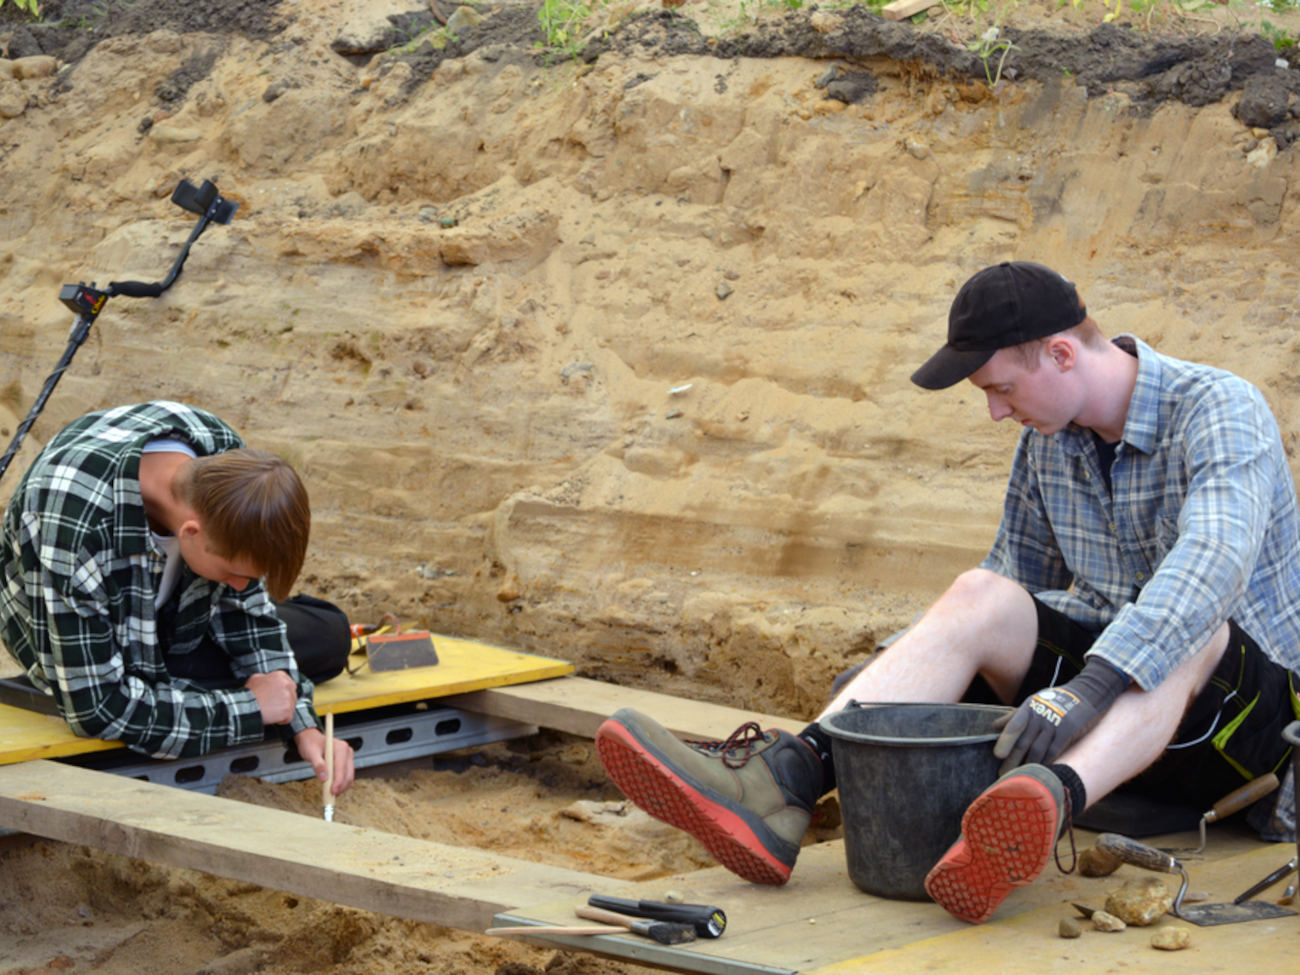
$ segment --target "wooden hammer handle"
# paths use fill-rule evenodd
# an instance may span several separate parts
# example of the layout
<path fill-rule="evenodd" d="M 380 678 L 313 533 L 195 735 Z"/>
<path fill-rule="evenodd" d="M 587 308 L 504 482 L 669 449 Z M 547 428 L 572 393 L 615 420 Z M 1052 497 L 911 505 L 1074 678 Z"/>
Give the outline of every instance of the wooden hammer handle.
<path fill-rule="evenodd" d="M 645 921 L 643 919 L 600 908 L 588 906 L 580 906 L 575 909 L 575 914 L 579 917 L 591 920 L 596 920 L 618 925 L 630 929 L 634 923 Z"/>

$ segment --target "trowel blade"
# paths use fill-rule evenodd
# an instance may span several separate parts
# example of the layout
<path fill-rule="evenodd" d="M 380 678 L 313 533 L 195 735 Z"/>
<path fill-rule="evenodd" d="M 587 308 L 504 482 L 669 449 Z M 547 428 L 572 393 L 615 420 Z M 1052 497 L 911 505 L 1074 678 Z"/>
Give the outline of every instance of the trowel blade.
<path fill-rule="evenodd" d="M 1182 906 L 1175 916 L 1199 926 L 1211 926 L 1290 916 L 1296 915 L 1296 911 L 1265 901 L 1252 901 L 1239 904 L 1224 903 Z"/>

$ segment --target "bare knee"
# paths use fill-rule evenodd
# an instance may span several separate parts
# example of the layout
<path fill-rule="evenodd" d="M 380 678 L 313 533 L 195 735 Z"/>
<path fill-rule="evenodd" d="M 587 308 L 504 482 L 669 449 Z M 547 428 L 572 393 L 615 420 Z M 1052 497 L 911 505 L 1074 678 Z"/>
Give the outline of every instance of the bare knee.
<path fill-rule="evenodd" d="M 965 606 L 981 617 L 1003 612 L 1008 604 L 1021 605 L 1030 598 L 1027 592 L 1017 583 L 987 569 L 976 568 L 963 571 L 953 582 L 939 600 Z"/>

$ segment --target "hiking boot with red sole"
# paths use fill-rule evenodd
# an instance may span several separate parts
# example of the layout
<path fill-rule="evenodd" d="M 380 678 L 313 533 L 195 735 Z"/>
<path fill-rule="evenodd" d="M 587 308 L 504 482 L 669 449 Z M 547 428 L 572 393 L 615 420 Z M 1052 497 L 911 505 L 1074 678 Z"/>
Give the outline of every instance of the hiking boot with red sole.
<path fill-rule="evenodd" d="M 649 815 L 693 835 L 719 863 L 750 882 L 779 885 L 788 880 L 821 790 L 822 763 L 809 745 L 782 729 L 763 731 L 754 721 L 742 726 L 725 741 L 683 741 L 646 716 L 631 709 L 621 709 L 603 723 L 596 734 L 597 750 L 606 772 L 623 793 Z"/>
<path fill-rule="evenodd" d="M 975 924 L 988 920 L 1014 888 L 1032 883 L 1049 863 L 1060 831 L 1065 803 L 1065 789 L 1056 775 L 1043 766 L 1029 764 L 1005 774 L 973 801 L 963 816 L 961 837 L 928 873 L 924 884 L 928 895 L 955 917 Z"/>

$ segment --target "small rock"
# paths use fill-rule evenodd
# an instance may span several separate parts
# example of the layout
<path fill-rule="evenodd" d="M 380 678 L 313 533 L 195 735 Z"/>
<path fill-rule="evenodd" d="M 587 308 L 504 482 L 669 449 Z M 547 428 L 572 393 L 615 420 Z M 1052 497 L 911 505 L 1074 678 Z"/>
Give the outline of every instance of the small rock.
<path fill-rule="evenodd" d="M 810 17 L 809 24 L 817 33 L 827 34 L 839 29 L 843 23 L 843 18 L 840 14 L 817 10 Z"/>
<path fill-rule="evenodd" d="M 1108 852 L 1099 849 L 1094 846 L 1086 849 L 1079 855 L 1078 868 L 1081 876 L 1090 877 L 1102 877 L 1107 876 L 1115 872 L 1122 862 L 1119 858 Z"/>
<path fill-rule="evenodd" d="M 670 903 L 682 903 L 685 899 L 684 895 L 679 891 L 675 890 L 668 890 L 663 896 L 663 901 Z"/>
<path fill-rule="evenodd" d="M 1166 885 L 1157 877 L 1149 875 L 1144 877 L 1127 880 L 1120 888 L 1109 895 L 1105 903 L 1105 910 L 1126 923 L 1137 926 L 1149 926 L 1169 911 L 1173 898 Z"/>
<path fill-rule="evenodd" d="M 497 600 L 504 603 L 517 600 L 522 596 L 521 584 L 517 575 L 511 573 L 503 582 L 496 596 Z"/>
<path fill-rule="evenodd" d="M 1152 935 L 1150 941 L 1152 947 L 1157 949 L 1170 951 L 1183 949 L 1190 945 L 1190 931 L 1184 927 L 1176 925 L 1169 925 L 1157 929 Z"/>
<path fill-rule="evenodd" d="M 581 765 L 585 764 L 589 757 L 589 752 L 587 746 L 580 744 L 575 744 L 561 751 L 559 757 L 562 762 L 572 765 Z"/>
<path fill-rule="evenodd" d="M 180 143 L 196 141 L 202 137 L 202 132 L 199 128 L 159 124 L 155 124 L 149 131 L 150 138 L 157 142 L 164 143 Z"/>
<path fill-rule="evenodd" d="M 1124 921 L 1104 910 L 1100 910 L 1093 913 L 1091 920 L 1093 925 L 1096 930 L 1104 932 L 1116 932 L 1125 930 L 1127 926 Z"/>
<path fill-rule="evenodd" d="M 715 290 L 715 294 L 719 300 L 724 300 L 732 294 L 734 290 L 729 283 L 724 280 L 718 284 Z"/>
<path fill-rule="evenodd" d="M 1246 154 L 1245 161 L 1249 164 L 1258 168 L 1264 168 L 1277 155 L 1278 149 L 1276 142 L 1271 138 L 1263 138 L 1255 149 Z"/>
<path fill-rule="evenodd" d="M 14 118 L 24 114 L 29 102 L 28 96 L 19 83 L 11 79 L 0 77 L 0 118 Z"/>
<path fill-rule="evenodd" d="M 1060 920 L 1058 927 L 1058 933 L 1059 937 L 1067 939 L 1072 939 L 1080 937 L 1082 933 L 1082 927 L 1077 919 L 1068 917 Z"/>
<path fill-rule="evenodd" d="M 13 76 L 20 79 L 34 79 L 53 76 L 57 71 L 57 60 L 51 55 L 32 55 L 16 59 L 12 63 Z"/>
<path fill-rule="evenodd" d="M 483 15 L 470 6 L 459 6 L 447 20 L 446 28 L 448 32 L 454 35 L 467 28 L 477 26 L 483 22 Z"/>

